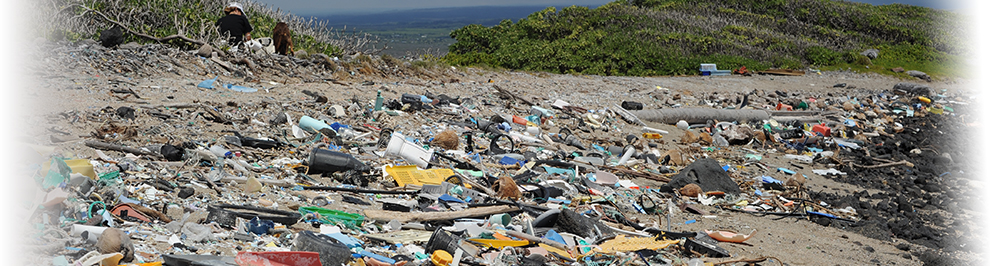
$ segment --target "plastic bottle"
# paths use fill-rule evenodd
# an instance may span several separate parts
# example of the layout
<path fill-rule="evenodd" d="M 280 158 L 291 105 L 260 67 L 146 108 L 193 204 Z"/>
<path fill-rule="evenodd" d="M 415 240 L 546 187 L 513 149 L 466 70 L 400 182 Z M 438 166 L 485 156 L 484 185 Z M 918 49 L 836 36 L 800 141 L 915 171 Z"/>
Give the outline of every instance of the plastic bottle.
<path fill-rule="evenodd" d="M 626 163 L 631 157 L 635 152 L 635 148 L 631 147 L 627 147 L 625 152 L 619 161 L 617 165 L 622 165 Z"/>
<path fill-rule="evenodd" d="M 216 156 L 219 158 L 232 158 L 233 154 L 233 153 L 223 147 L 219 145 L 214 145 L 210 147 L 210 151 Z"/>
<path fill-rule="evenodd" d="M 210 147 L 210 151 L 216 158 L 216 162 L 215 160 L 214 164 L 222 169 L 225 164 L 224 159 L 232 157 L 233 155 L 230 151 L 219 145 L 214 145 Z"/>
<path fill-rule="evenodd" d="M 531 136 L 527 136 L 515 131 L 511 131 L 509 134 L 510 137 L 517 138 L 522 141 L 528 142 L 541 143 L 542 143 L 542 140 L 535 138 Z"/>
<path fill-rule="evenodd" d="M 384 99 L 381 95 L 381 90 L 378 90 L 374 105 L 374 111 L 378 111 L 382 110 L 383 106 L 383 103 Z"/>
<path fill-rule="evenodd" d="M 360 172 L 367 172 L 372 169 L 352 156 L 351 155 L 324 149 L 314 149 L 311 153 L 309 159 L 309 174 L 313 174 L 339 172 L 350 170 L 356 170 Z"/>

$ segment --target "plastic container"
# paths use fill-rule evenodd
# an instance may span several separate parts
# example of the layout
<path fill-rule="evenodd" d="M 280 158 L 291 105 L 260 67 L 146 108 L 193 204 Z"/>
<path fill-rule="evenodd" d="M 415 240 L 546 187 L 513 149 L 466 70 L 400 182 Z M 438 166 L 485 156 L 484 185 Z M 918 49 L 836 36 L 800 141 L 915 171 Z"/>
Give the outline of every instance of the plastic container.
<path fill-rule="evenodd" d="M 89 159 L 75 159 L 71 160 L 64 160 L 65 165 L 71 169 L 71 173 L 78 173 L 93 179 L 97 178 L 94 168 Z M 41 169 L 41 173 L 48 173 L 51 166 L 51 160 L 43 164 Z"/>
<path fill-rule="evenodd" d="M 316 133 L 321 131 L 319 130 L 330 130 L 336 132 L 331 126 L 321 121 L 308 116 L 302 116 L 299 121 L 299 128 L 300 128 L 311 133 Z"/>
<path fill-rule="evenodd" d="M 627 147 L 625 150 L 625 151 L 620 160 L 619 160 L 617 165 L 624 165 L 632 156 L 635 152 L 635 148 L 631 147 Z"/>
<path fill-rule="evenodd" d="M 541 129 L 538 127 L 532 126 L 525 128 L 525 132 L 526 132 L 534 136 L 539 136 L 540 132 L 541 134 Z"/>
<path fill-rule="evenodd" d="M 503 213 L 501 214 L 496 214 L 492 215 L 489 219 L 489 223 L 494 224 L 492 225 L 497 224 L 503 226 L 508 226 L 510 223 L 512 218 L 509 214 Z"/>
<path fill-rule="evenodd" d="M 427 168 L 429 163 L 432 158 L 434 150 L 432 149 L 427 150 L 414 143 L 407 140 L 405 138 L 401 133 L 393 133 L 386 149 L 385 152 L 388 155 L 398 156 L 422 168 Z"/>
<path fill-rule="evenodd" d="M 620 106 L 624 109 L 629 110 L 642 110 L 644 106 L 642 103 L 629 101 L 623 101 Z"/>
<path fill-rule="evenodd" d="M 512 115 L 511 120 L 513 123 L 525 126 L 529 123 L 529 121 L 522 117 L 516 116 L 517 115 Z"/>
<path fill-rule="evenodd" d="M 223 147 L 219 145 L 214 145 L 210 147 L 211 154 L 212 153 L 219 158 L 231 158 L 233 157 L 233 153 Z"/>
<path fill-rule="evenodd" d="M 338 172 L 342 172 L 350 170 L 355 170 L 361 172 L 369 172 L 371 168 L 355 158 L 351 155 L 324 149 L 314 149 L 310 154 L 308 163 L 309 167 L 308 174 L 317 174 Z"/>
<path fill-rule="evenodd" d="M 525 135 L 515 131 L 513 131 L 509 133 L 510 137 L 518 139 L 525 142 L 538 143 L 542 143 L 543 141 L 537 138 L 530 136 Z"/>
<path fill-rule="evenodd" d="M 295 239 L 291 251 L 310 251 L 319 253 L 320 261 L 323 266 L 340 265 L 345 265 L 354 258 L 351 255 L 351 250 L 344 245 L 337 242 L 329 236 L 304 230 L 299 233 Z"/>
<path fill-rule="evenodd" d="M 421 96 L 415 94 L 403 93 L 400 98 L 400 102 L 404 104 L 413 104 L 422 102 L 421 100 Z"/>
<path fill-rule="evenodd" d="M 705 71 L 713 72 L 717 70 L 716 65 L 717 64 L 700 64 L 700 71 L 704 72 Z"/>
<path fill-rule="evenodd" d="M 609 172 L 601 171 L 596 171 L 595 174 L 595 178 L 594 182 L 598 184 L 609 185 L 613 185 L 619 181 L 618 177 L 615 175 Z"/>
<path fill-rule="evenodd" d="M 75 237 L 81 237 L 85 231 L 86 235 L 85 241 L 92 243 L 96 243 L 103 231 L 109 227 L 92 226 L 77 224 L 73 224 L 71 230 L 71 235 Z"/>
<path fill-rule="evenodd" d="M 229 84 L 225 84 L 224 87 L 231 90 L 241 92 L 255 92 L 258 90 L 254 88 L 253 88 L 235 85 Z"/>
<path fill-rule="evenodd" d="M 713 76 L 727 76 L 731 75 L 731 70 L 714 70 L 716 71 L 712 71 L 711 74 Z"/>
<path fill-rule="evenodd" d="M 381 95 L 381 90 L 378 90 L 374 105 L 374 111 L 378 111 L 382 110 L 383 106 L 384 99 Z"/>
<path fill-rule="evenodd" d="M 831 129 L 825 125 L 823 124 L 818 124 L 813 126 L 811 131 L 813 132 L 822 134 L 822 136 L 827 137 L 829 137 L 831 133 Z"/>
<path fill-rule="evenodd" d="M 664 130 L 644 126 L 642 129 L 643 132 L 649 132 L 663 134 L 669 134 L 669 132 Z"/>

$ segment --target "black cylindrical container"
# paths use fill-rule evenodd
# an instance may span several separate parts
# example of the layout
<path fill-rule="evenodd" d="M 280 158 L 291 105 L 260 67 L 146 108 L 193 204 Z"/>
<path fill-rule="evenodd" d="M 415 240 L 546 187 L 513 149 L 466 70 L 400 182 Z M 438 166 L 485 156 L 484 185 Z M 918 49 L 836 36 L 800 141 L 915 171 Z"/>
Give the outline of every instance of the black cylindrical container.
<path fill-rule="evenodd" d="M 348 154 L 322 149 L 314 149 L 311 153 L 309 159 L 309 169 L 308 174 L 317 174 L 339 172 L 354 170 L 361 172 L 370 172 L 371 168 L 366 165 L 352 156 Z"/>

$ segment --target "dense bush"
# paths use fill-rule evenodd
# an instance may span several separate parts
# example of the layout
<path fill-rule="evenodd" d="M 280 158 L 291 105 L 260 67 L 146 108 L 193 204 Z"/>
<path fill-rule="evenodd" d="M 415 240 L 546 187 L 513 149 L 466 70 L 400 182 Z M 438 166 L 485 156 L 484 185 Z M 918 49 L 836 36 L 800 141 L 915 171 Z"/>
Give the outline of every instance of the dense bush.
<path fill-rule="evenodd" d="M 605 75 L 632 75 L 636 76 L 698 74 L 699 63 L 716 63 L 720 69 L 733 69 L 742 66 L 756 70 L 771 68 L 799 68 L 810 65 L 825 67 L 853 64 L 860 66 L 870 65 L 870 60 L 859 59 L 858 52 L 869 48 L 896 49 L 893 53 L 908 54 L 905 60 L 930 60 L 938 64 L 915 64 L 922 67 L 935 67 L 941 64 L 960 64 L 959 55 L 966 54 L 964 27 L 958 15 L 950 12 L 898 4 L 881 6 L 828 0 L 733 0 L 713 1 L 659 0 L 619 0 L 594 8 L 571 6 L 560 10 L 550 7 L 515 22 L 507 20 L 495 26 L 470 25 L 451 32 L 450 36 L 456 40 L 444 58 L 446 62 L 459 65 L 479 65 L 524 70 Z M 892 61 L 880 61 L 893 66 L 910 63 L 896 58 Z"/>
<path fill-rule="evenodd" d="M 99 12 L 137 32 L 151 35 L 159 38 L 177 34 L 215 45 L 219 45 L 220 35 L 214 23 L 223 15 L 222 10 L 229 0 L 159 0 L 155 1 L 141 0 L 40 0 L 30 2 L 37 15 L 36 22 L 40 28 L 40 34 L 46 38 L 73 41 L 81 39 L 96 39 L 101 31 L 109 28 L 113 25 L 104 18 L 89 9 Z M 331 29 L 323 22 L 299 17 L 274 8 L 247 0 L 241 0 L 246 15 L 254 28 L 253 37 L 271 37 L 275 24 L 280 21 L 286 22 L 292 31 L 295 48 L 315 53 L 322 53 L 333 55 L 376 52 L 382 48 L 377 37 Z M 174 38 L 169 44 L 185 48 L 196 48 L 187 43 Z M 146 42 L 146 40 L 129 34 L 127 41 Z"/>

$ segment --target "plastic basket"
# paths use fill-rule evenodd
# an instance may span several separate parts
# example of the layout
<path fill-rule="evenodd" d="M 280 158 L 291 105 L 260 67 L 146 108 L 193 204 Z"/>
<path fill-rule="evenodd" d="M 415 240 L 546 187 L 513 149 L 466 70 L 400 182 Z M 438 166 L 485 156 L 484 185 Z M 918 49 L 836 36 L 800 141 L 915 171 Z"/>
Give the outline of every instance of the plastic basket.
<path fill-rule="evenodd" d="M 717 70 L 716 65 L 717 64 L 700 64 L 700 71 L 708 71 L 713 72 Z"/>

